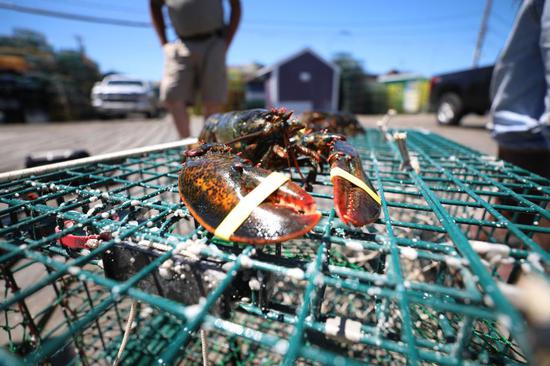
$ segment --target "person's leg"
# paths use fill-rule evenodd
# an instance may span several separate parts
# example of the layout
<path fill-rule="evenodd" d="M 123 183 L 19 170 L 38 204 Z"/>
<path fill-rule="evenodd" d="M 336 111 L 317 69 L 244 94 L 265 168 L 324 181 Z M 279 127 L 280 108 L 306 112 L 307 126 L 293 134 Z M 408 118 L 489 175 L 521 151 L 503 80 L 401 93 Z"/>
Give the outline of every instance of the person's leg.
<path fill-rule="evenodd" d="M 494 128 L 493 133 L 499 145 L 498 157 L 542 176 L 550 178 L 550 138 L 548 121 L 550 114 L 550 1 L 538 0 L 526 0 L 521 6 L 512 32 L 495 68 L 492 89 L 494 98 L 492 107 Z"/>
<path fill-rule="evenodd" d="M 546 144 L 546 153 L 541 163 L 547 167 L 541 175 L 549 179 L 550 179 L 550 1 L 546 0 L 543 6 L 541 21 L 541 28 L 540 47 L 543 61 L 545 68 L 546 87 L 545 108 L 545 112 L 541 120 L 543 122 L 542 131 Z M 536 233 L 533 237 L 534 241 L 538 243 L 546 250 L 550 250 L 550 234 Z M 539 225 L 546 228 L 550 228 L 550 220 L 543 218 L 541 218 Z M 547 202 L 546 209 L 550 210 L 550 203 Z"/>
<path fill-rule="evenodd" d="M 179 135 L 182 138 L 190 136 L 190 129 L 189 116 L 187 110 L 187 105 L 192 101 L 193 93 L 193 67 L 190 48 L 181 42 L 177 41 L 165 48 L 165 64 L 163 77 L 160 87 L 160 95 L 161 99 L 171 115 Z"/>
<path fill-rule="evenodd" d="M 545 106 L 545 112 L 540 120 L 543 122 L 542 129 L 542 135 L 544 136 L 549 156 L 550 156 L 550 1 L 543 1 L 542 9 L 541 24 L 540 49 L 545 70 L 546 87 Z M 545 176 L 550 179 L 550 175 Z"/>
<path fill-rule="evenodd" d="M 222 112 L 227 98 L 227 80 L 225 58 L 225 42 L 220 38 L 215 38 L 208 41 L 204 49 L 201 74 L 201 92 L 203 104 L 204 115 L 206 119 L 213 114 Z"/>
<path fill-rule="evenodd" d="M 525 0 L 522 4 L 517 16 L 513 29 L 495 66 L 491 88 L 493 128 L 492 133 L 499 146 L 498 157 L 540 175 L 548 177 L 550 170 L 550 158 L 543 132 L 545 123 L 548 102 L 545 103 L 548 88 L 546 80 L 550 68 L 542 46 L 542 40 L 547 33 L 543 8 L 544 0 Z M 520 214 L 512 221 L 529 225 L 533 223 L 534 216 L 529 214 Z M 493 234 L 493 240 L 499 241 L 504 239 L 509 231 L 498 229 Z M 499 198 L 495 203 L 513 205 L 520 205 L 514 198 Z M 514 217 L 511 212 L 503 211 L 503 215 L 510 219 Z M 533 237 L 538 243 L 544 245 L 540 239 Z M 480 240 L 488 239 L 481 235 Z"/>
<path fill-rule="evenodd" d="M 203 103 L 203 107 L 204 117 L 205 119 L 209 117 L 211 115 L 216 113 L 220 113 L 223 111 L 224 103 L 218 102 L 210 102 L 206 101 Z"/>
<path fill-rule="evenodd" d="M 502 149 L 540 149 L 545 147 L 544 139 L 541 132 L 541 117 L 545 110 L 544 100 L 546 93 L 545 71 L 539 43 L 541 32 L 542 0 L 525 0 L 521 5 L 512 31 L 494 69 L 491 90 L 493 102 L 491 110 L 493 121 L 493 127 L 492 134 Z"/>
<path fill-rule="evenodd" d="M 175 125 L 180 137 L 182 138 L 189 137 L 191 133 L 190 126 L 189 115 L 187 111 L 187 106 L 185 102 L 179 101 L 175 102 L 165 101 L 165 105 L 168 110 L 171 114 Z"/>

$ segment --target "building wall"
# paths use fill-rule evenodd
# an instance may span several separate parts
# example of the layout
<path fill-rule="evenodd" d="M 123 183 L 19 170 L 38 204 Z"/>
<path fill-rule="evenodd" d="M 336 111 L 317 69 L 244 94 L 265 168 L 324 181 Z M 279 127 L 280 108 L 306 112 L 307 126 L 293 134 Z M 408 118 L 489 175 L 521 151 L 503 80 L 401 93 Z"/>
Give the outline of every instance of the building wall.
<path fill-rule="evenodd" d="M 333 81 L 333 69 L 310 53 L 305 53 L 280 66 L 278 78 L 278 96 L 279 104 L 284 105 L 284 101 L 296 105 L 310 105 L 312 109 L 319 110 L 330 110 L 331 108 Z"/>
<path fill-rule="evenodd" d="M 265 80 L 255 80 L 247 83 L 245 90 L 245 109 L 258 108 L 266 108 L 266 95 Z"/>
<path fill-rule="evenodd" d="M 387 88 L 388 96 L 388 107 L 396 110 L 400 113 L 415 113 L 427 111 L 428 107 L 429 87 L 429 81 L 425 79 L 416 79 L 393 81 L 385 83 Z"/>

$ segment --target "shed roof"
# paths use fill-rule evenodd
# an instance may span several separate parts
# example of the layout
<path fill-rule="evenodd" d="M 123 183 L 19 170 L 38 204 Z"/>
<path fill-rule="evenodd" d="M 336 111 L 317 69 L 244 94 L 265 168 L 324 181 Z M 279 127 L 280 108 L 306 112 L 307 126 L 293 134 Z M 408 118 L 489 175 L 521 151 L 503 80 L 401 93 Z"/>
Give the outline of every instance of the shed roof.
<path fill-rule="evenodd" d="M 413 73 L 398 73 L 400 74 L 396 74 L 382 75 L 378 76 L 378 82 L 384 83 L 393 82 L 405 81 L 414 80 L 422 80 L 427 79 L 426 77 L 419 74 Z"/>
<path fill-rule="evenodd" d="M 276 69 L 280 68 L 281 65 L 285 64 L 294 59 L 304 54 L 309 53 L 327 65 L 331 68 L 336 72 L 340 72 L 338 66 L 325 60 L 325 59 L 311 49 L 307 47 L 271 65 L 262 68 L 256 73 L 256 77 L 258 78 L 266 76 Z"/>

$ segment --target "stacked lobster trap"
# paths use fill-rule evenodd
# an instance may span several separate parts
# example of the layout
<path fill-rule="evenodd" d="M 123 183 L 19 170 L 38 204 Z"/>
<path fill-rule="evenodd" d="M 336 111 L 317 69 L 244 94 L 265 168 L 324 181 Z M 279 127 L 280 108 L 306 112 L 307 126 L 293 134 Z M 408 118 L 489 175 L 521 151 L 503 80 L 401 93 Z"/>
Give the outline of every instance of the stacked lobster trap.
<path fill-rule="evenodd" d="M 217 365 L 334 364 L 342 365 L 457 364 L 534 364 L 543 339 L 536 335 L 549 329 L 535 303 L 543 301 L 549 282 L 550 255 L 537 244 L 549 239 L 550 229 L 541 223 L 549 219 L 550 182 L 525 170 L 491 158 L 429 132 L 407 130 L 407 139 L 394 139 L 386 132 L 370 128 L 365 134 L 349 139 L 361 153 L 366 171 L 382 199 L 382 214 L 375 224 L 359 229 L 346 226 L 335 216 L 328 174 L 318 176 L 312 192 L 323 218 L 307 236 L 279 244 L 260 246 L 240 245 L 218 239 L 196 224 L 178 196 L 177 182 L 184 146 L 175 146 L 81 164 L 68 164 L 62 169 L 44 169 L 31 175 L 17 174 L 0 183 L 0 346 L 0 361 L 11 364 L 112 364 L 119 353 L 117 363 L 130 365 L 213 364 Z"/>

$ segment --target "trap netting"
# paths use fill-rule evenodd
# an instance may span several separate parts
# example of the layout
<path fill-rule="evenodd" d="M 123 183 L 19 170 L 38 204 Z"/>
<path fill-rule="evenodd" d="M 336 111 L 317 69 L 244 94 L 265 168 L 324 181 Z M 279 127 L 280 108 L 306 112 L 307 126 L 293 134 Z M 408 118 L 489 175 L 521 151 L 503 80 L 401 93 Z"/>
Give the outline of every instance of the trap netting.
<path fill-rule="evenodd" d="M 0 358 L 8 363 L 111 364 L 130 325 L 120 364 L 203 364 L 203 357 L 215 365 L 332 364 L 517 364 L 532 362 L 534 344 L 528 337 L 531 328 L 512 302 L 518 301 L 516 279 L 534 274 L 547 285 L 550 255 L 535 243 L 550 236 L 550 229 L 538 223 L 549 218 L 550 183 L 543 178 L 430 133 L 408 130 L 407 149 L 374 129 L 364 134 L 350 140 L 362 154 L 365 170 L 382 198 L 383 212 L 378 222 L 360 230 L 347 227 L 334 214 L 330 179 L 326 173 L 318 176 L 312 193 L 324 217 L 306 237 L 274 245 L 257 247 L 240 245 L 216 239 L 202 228 L 196 226 L 177 194 L 177 179 L 184 147 L 165 149 L 25 176 L 16 176 L 0 185 L 0 311 Z M 68 248 L 65 244 L 78 242 L 81 248 Z M 135 316 L 132 322 L 127 322 L 132 305 Z"/>

